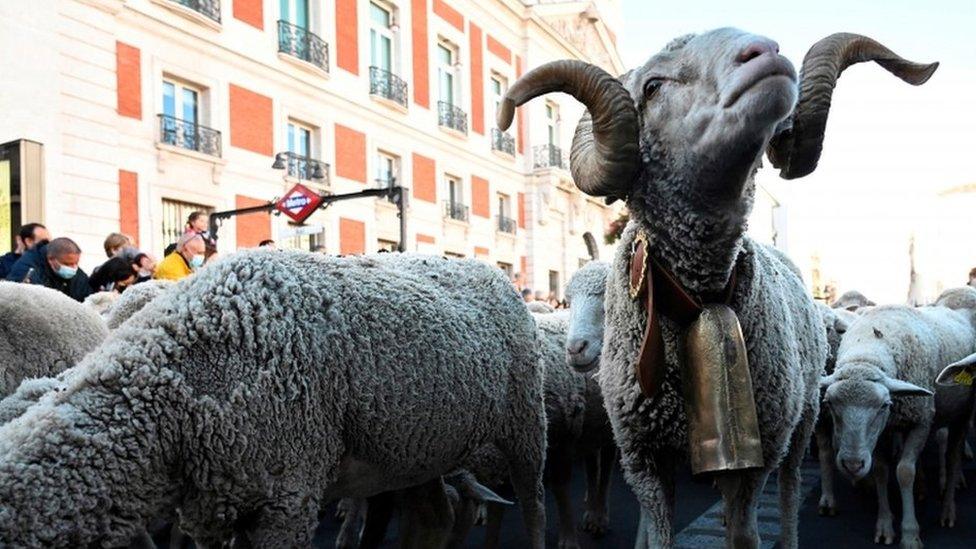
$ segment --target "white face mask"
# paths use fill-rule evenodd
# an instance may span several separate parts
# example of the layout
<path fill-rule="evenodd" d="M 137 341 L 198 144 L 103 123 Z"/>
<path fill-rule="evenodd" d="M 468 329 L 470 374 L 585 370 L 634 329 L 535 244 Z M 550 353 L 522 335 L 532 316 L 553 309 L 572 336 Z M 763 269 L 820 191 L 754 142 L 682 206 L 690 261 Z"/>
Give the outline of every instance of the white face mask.
<path fill-rule="evenodd" d="M 204 263 L 205 258 L 202 254 L 200 255 L 194 255 L 191 259 L 189 263 L 190 267 L 194 269 L 199 269 Z"/>

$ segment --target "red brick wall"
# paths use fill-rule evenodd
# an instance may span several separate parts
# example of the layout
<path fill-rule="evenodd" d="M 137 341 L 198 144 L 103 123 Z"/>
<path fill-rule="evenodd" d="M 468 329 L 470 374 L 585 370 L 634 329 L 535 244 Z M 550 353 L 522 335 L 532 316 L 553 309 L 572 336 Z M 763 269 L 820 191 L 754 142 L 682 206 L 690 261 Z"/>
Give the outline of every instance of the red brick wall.
<path fill-rule="evenodd" d="M 517 152 L 520 154 L 524 154 L 526 136 L 525 131 L 526 127 L 525 122 L 525 118 L 527 115 L 527 111 L 525 107 L 519 107 L 517 110 Z M 516 77 L 518 78 L 522 76 L 524 69 L 523 59 L 519 56 L 516 56 Z"/>
<path fill-rule="evenodd" d="M 259 212 L 240 215 L 235 217 L 236 226 L 237 249 L 255 247 L 262 241 L 271 238 L 271 212 Z M 236 195 L 236 208 L 239 209 L 265 205 L 268 201 L 241 195 Z"/>
<path fill-rule="evenodd" d="M 478 176 L 472 176 L 472 195 L 471 210 L 472 214 L 478 216 L 486 218 L 490 217 L 489 181 Z"/>
<path fill-rule="evenodd" d="M 353 74 L 359 74 L 358 42 L 358 25 L 357 0 L 336 0 L 335 5 L 336 29 L 336 62 L 339 67 Z"/>
<path fill-rule="evenodd" d="M 365 134 L 336 123 L 335 128 L 336 162 L 336 175 L 364 183 L 366 182 L 366 139 Z"/>
<path fill-rule="evenodd" d="M 233 17 L 258 29 L 263 29 L 263 0 L 233 0 Z"/>
<path fill-rule="evenodd" d="M 339 218 L 340 255 L 346 255 L 361 254 L 365 253 L 365 223 L 361 221 L 344 218 Z"/>
<path fill-rule="evenodd" d="M 471 111 L 472 131 L 483 135 L 485 131 L 484 108 L 484 81 L 483 60 L 482 29 L 470 21 L 469 26 L 471 69 Z"/>
<path fill-rule="evenodd" d="M 141 105 L 141 56 L 139 48 L 117 41 L 116 48 L 117 96 L 117 112 L 122 116 L 140 119 L 142 114 Z"/>
<path fill-rule="evenodd" d="M 517 214 L 518 218 L 517 221 L 520 228 L 526 228 L 525 217 L 525 193 L 518 193 L 517 198 Z"/>
<path fill-rule="evenodd" d="M 456 10 L 442 0 L 433 0 L 433 9 L 434 13 L 459 30 L 463 32 L 464 30 L 464 17 Z"/>
<path fill-rule="evenodd" d="M 486 257 L 490 256 L 490 252 L 488 248 L 484 247 L 476 246 L 474 248 L 474 255 L 477 257 Z"/>
<path fill-rule="evenodd" d="M 119 183 L 120 232 L 126 234 L 132 238 L 134 246 L 138 247 L 139 243 L 138 188 L 138 177 L 137 173 L 123 170 L 120 169 L 118 173 Z"/>
<path fill-rule="evenodd" d="M 229 97 L 230 117 L 230 145 L 268 156 L 273 155 L 273 128 L 272 99 L 242 87 L 231 84 Z"/>
<path fill-rule="evenodd" d="M 413 197 L 422 200 L 433 203 L 436 202 L 436 181 L 435 164 L 434 160 L 415 153 L 414 152 L 412 161 L 413 167 Z"/>
<path fill-rule="evenodd" d="M 527 270 L 527 256 L 520 256 L 520 268 L 521 280 L 524 288 L 528 283 L 529 278 Z"/>
<path fill-rule="evenodd" d="M 511 50 L 505 46 L 499 41 L 488 34 L 486 37 L 488 51 L 509 64 L 511 64 Z"/>
<path fill-rule="evenodd" d="M 418 243 L 435 244 L 436 240 L 434 236 L 418 233 L 416 235 L 416 239 Z"/>
<path fill-rule="evenodd" d="M 414 102 L 422 107 L 429 108 L 429 58 L 427 0 L 411 0 L 413 69 L 413 90 Z"/>

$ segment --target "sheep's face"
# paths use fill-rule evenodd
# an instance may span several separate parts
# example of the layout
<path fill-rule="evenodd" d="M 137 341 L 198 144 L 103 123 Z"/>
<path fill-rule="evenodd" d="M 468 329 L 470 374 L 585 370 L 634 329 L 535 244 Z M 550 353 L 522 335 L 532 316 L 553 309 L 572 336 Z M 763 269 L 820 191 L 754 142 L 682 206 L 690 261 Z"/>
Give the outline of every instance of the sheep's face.
<path fill-rule="evenodd" d="M 596 368 L 601 358 L 605 316 L 604 301 L 604 294 L 587 293 L 582 292 L 572 295 L 567 293 L 570 303 L 570 316 L 566 347 L 568 364 L 579 372 L 587 372 Z"/>
<path fill-rule="evenodd" d="M 872 368 L 856 366 L 845 372 L 843 379 L 837 380 L 834 375 L 824 378 L 822 384 L 826 386 L 824 402 L 833 420 L 833 441 L 836 452 L 836 467 L 851 480 L 858 480 L 870 472 L 872 464 L 872 453 L 889 419 L 893 398 L 904 396 L 931 396 L 931 392 L 912 384 L 891 378 Z"/>
<path fill-rule="evenodd" d="M 626 75 L 623 79 L 637 105 L 642 125 L 640 134 L 643 169 L 650 177 L 641 177 L 641 184 L 675 184 L 674 174 L 682 174 L 681 182 L 692 187 L 685 189 L 658 189 L 657 194 L 670 194 L 677 191 L 686 196 L 708 198 L 737 198 L 742 192 L 745 181 L 758 165 L 765 147 L 779 123 L 789 115 L 797 99 L 797 75 L 791 63 L 778 53 L 778 45 L 770 39 L 734 29 L 727 28 L 677 39 L 641 67 Z"/>

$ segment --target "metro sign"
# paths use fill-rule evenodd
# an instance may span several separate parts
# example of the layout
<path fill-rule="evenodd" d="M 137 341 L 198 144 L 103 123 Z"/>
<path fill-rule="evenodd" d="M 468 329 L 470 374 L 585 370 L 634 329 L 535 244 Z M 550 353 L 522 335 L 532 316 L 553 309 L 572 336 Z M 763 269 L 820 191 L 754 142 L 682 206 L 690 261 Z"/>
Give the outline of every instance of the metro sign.
<path fill-rule="evenodd" d="M 321 196 L 317 193 L 300 184 L 295 184 L 275 205 L 276 209 L 288 216 L 296 223 L 302 223 L 319 207 L 323 200 Z"/>

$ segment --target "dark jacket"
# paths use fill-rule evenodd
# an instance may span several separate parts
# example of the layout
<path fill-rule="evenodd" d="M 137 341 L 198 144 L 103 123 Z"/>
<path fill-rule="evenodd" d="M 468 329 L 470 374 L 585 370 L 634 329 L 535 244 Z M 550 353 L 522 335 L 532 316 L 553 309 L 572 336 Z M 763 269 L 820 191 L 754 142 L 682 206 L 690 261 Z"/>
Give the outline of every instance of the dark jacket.
<path fill-rule="evenodd" d="M 5 279 L 8 274 L 15 263 L 20 259 L 21 255 L 12 251 L 0 256 L 0 279 Z"/>
<path fill-rule="evenodd" d="M 80 302 L 92 293 L 87 275 L 80 267 L 73 278 L 66 280 L 56 274 L 51 268 L 46 257 L 46 244 L 27 251 L 20 258 L 11 269 L 6 278 L 11 281 L 22 282 L 30 271 L 29 283 L 41 285 L 59 291 Z"/>

